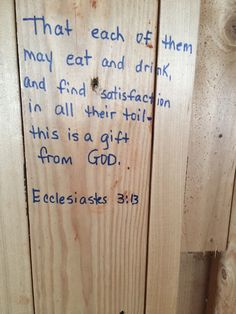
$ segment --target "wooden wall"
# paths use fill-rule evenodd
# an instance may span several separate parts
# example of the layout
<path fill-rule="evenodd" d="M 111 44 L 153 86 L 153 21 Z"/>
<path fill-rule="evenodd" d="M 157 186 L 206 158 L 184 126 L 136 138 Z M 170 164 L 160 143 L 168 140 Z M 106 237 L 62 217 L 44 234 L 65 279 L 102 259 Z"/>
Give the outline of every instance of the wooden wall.
<path fill-rule="evenodd" d="M 182 251 L 225 251 L 227 240 L 230 213 L 235 167 L 235 144 L 236 140 L 235 119 L 236 110 L 235 101 L 235 81 L 236 75 L 235 36 L 231 31 L 235 22 L 234 18 L 235 2 L 215 0 L 210 2 L 202 0 L 201 9 L 195 84 L 194 88 L 191 127 L 189 140 L 188 167 L 186 181 L 186 186 L 182 246 Z"/>
<path fill-rule="evenodd" d="M 232 200 L 235 171 L 235 79 L 236 54 L 235 24 L 236 8 L 235 1 L 140 1 L 89 1 L 75 0 L 59 1 L 3 0 L 0 5 L 0 66 L 1 70 L 0 125 L 2 138 L 0 153 L 1 168 L 0 255 L 0 312 L 6 314 L 30 313 L 43 314 L 150 314 L 163 313 L 167 314 L 234 313 L 235 271 L 234 262 L 234 204 Z M 94 155 L 110 156 L 110 164 L 95 163 Z M 135 98 L 127 97 L 129 93 L 140 95 Z M 226 251 L 220 257 L 218 251 Z"/>
<path fill-rule="evenodd" d="M 29 240 L 29 232 L 27 215 L 26 188 L 24 169 L 25 164 L 24 160 L 20 101 L 19 90 L 19 79 L 17 55 L 15 25 L 14 5 L 13 1 L 3 0 L 0 4 L 0 80 L 0 129 L 1 133 L 0 152 L 1 173 L 0 178 L 0 197 L 1 201 L 0 222 L 0 313 L 9 314 L 33 313 L 33 305 L 31 275 Z"/>

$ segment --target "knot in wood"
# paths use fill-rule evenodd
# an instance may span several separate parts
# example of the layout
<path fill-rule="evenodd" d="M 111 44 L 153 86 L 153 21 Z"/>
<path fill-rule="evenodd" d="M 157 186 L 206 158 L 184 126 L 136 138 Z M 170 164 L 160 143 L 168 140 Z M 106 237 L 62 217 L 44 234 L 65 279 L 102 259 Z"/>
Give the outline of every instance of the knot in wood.
<path fill-rule="evenodd" d="M 226 280 L 227 278 L 227 273 L 225 268 L 222 268 L 221 273 L 223 280 Z"/>
<path fill-rule="evenodd" d="M 99 85 L 99 81 L 98 77 L 94 77 L 96 78 L 91 79 L 91 87 L 93 91 L 96 91 Z"/>
<path fill-rule="evenodd" d="M 231 46 L 236 48 L 236 14 L 233 15 L 229 16 L 228 16 L 225 21 L 223 32 L 223 38 L 227 45 Z"/>

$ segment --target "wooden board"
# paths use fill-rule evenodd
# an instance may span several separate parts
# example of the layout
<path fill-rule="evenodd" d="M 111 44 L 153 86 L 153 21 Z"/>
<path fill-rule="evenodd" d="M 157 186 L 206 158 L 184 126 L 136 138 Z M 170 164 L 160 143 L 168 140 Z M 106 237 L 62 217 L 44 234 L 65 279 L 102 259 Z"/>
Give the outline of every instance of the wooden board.
<path fill-rule="evenodd" d="M 169 64 L 168 72 L 170 76 L 157 79 L 155 124 L 151 195 L 151 205 L 149 239 L 147 298 L 147 314 L 163 313 L 167 314 L 176 313 L 180 255 L 182 213 L 183 209 L 185 178 L 187 159 L 187 149 L 189 130 L 189 123 L 191 111 L 191 101 L 195 67 L 195 61 L 198 32 L 199 1 L 168 1 L 161 2 L 160 15 L 160 27 L 158 57 L 158 64 Z"/>
<path fill-rule="evenodd" d="M 209 279 L 209 275 L 211 256 L 209 253 L 204 255 L 203 253 L 181 253 L 180 272 L 179 284 L 178 293 L 178 301 L 177 314 L 201 314 L 205 313 L 207 302 L 207 292 Z"/>
<path fill-rule="evenodd" d="M 217 277 L 219 269 L 219 266 L 221 254 L 216 252 L 212 254 L 211 262 L 209 276 L 209 282 L 207 296 L 207 305 L 206 309 L 205 314 L 213 314 L 214 312 L 216 298 L 217 288 Z"/>
<path fill-rule="evenodd" d="M 0 107 L 0 132 L 1 136 L 0 149 L 0 162 L 1 166 L 0 185 L 0 197 L 1 201 L 0 212 L 0 313 L 7 314 L 32 314 L 33 310 L 29 248 L 28 226 L 24 180 L 24 170 L 23 147 L 21 123 L 21 117 L 17 61 L 15 29 L 14 0 L 2 0 L 0 3 Z"/>
<path fill-rule="evenodd" d="M 232 206 L 232 212 L 231 216 L 229 237 L 228 246 L 226 252 L 223 253 L 219 262 L 219 267 L 218 271 L 217 284 L 216 294 L 214 302 L 214 313 L 221 314 L 235 314 L 236 308 L 236 302 L 235 298 L 236 292 L 236 190 L 234 185 L 234 192 Z"/>
<path fill-rule="evenodd" d="M 152 128 L 152 95 L 154 88 L 154 73 L 156 37 L 157 11 L 157 1 L 117 1 L 113 0 L 101 1 L 47 1 L 17 0 L 17 20 L 25 135 L 32 247 L 33 271 L 36 313 L 79 314 L 143 313 L 144 310 L 149 183 Z M 103 163 L 108 162 L 106 155 L 110 154 L 110 166 L 101 164 L 101 160 L 93 157 L 103 155 Z M 41 81 L 39 88 L 31 88 L 32 80 Z M 142 95 L 134 99 L 125 95 L 130 95 Z M 55 157 L 42 158 L 42 154 L 46 155 L 50 154 Z M 65 195 L 65 199 L 56 199 L 56 192 L 60 197 Z M 104 204 L 89 204 L 89 202 L 99 202 Z M 103 198 L 97 200 L 95 193 Z M 144 73 L 144 64 L 149 65 Z M 105 65 L 112 60 L 111 67 Z M 63 105 L 65 115 L 61 114 Z"/>
<path fill-rule="evenodd" d="M 202 0 L 199 41 L 193 101 L 193 110 L 191 124 L 185 203 L 183 231 L 182 251 L 223 251 L 226 247 L 233 181 L 235 166 L 235 156 L 236 126 L 235 122 L 236 112 L 235 100 L 236 96 L 235 86 L 236 74 L 235 35 L 234 31 L 235 19 L 235 2 L 216 0 L 210 2 Z"/>

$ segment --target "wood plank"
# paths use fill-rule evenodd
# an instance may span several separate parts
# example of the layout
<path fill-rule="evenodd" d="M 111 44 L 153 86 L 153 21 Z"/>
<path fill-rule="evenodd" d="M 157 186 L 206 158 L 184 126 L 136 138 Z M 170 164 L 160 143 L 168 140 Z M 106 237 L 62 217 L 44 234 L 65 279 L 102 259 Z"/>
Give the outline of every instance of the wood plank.
<path fill-rule="evenodd" d="M 0 197 L 1 201 L 0 218 L 0 313 L 7 314 L 33 314 L 33 309 L 29 248 L 28 225 L 26 207 L 26 202 L 24 182 L 24 171 L 23 146 L 21 124 L 21 115 L 19 93 L 18 73 L 16 47 L 15 21 L 14 4 L 14 0 L 2 0 L 0 3 L 0 107 L 0 131 L 1 135 L 0 150 L 0 162 L 1 166 L 0 185 Z"/>
<path fill-rule="evenodd" d="M 206 311 L 203 313 L 210 314 L 214 313 L 217 289 L 217 277 L 219 269 L 220 258 L 221 254 L 217 252 L 214 253 L 211 254 L 213 254 L 211 260 L 210 270 L 209 281 L 207 296 L 207 304 Z"/>
<path fill-rule="evenodd" d="M 217 280 L 217 287 L 215 300 L 214 305 L 214 313 L 221 314 L 235 314 L 236 310 L 236 301 L 235 297 L 236 293 L 236 190 L 234 186 L 234 191 L 232 207 L 232 211 L 230 225 L 230 229 L 228 246 L 226 251 L 222 254 L 219 262 L 219 266 Z"/>
<path fill-rule="evenodd" d="M 196 69 L 196 79 L 194 89 L 189 151 L 183 231 L 182 251 L 225 251 L 227 238 L 233 180 L 235 168 L 236 116 L 236 108 L 235 104 L 236 92 L 235 88 L 236 74 L 235 37 L 234 29 L 235 17 L 235 2 L 229 1 L 214 0 L 214 1 L 202 1 L 199 41 Z"/>
<path fill-rule="evenodd" d="M 177 300 L 180 254 L 182 213 L 184 201 L 184 192 L 187 157 L 187 150 L 191 109 L 191 101 L 195 67 L 195 61 L 198 31 L 199 1 L 168 1 L 161 2 L 160 15 L 160 26 L 158 60 L 158 64 L 169 64 L 169 73 L 171 77 L 164 77 L 157 80 L 157 102 L 155 118 L 154 143 L 151 195 L 151 202 L 148 261 L 147 304 L 146 314 L 163 313 L 168 314 L 177 312 Z M 173 43 L 164 43 L 172 40 L 176 42 L 175 50 Z M 163 104 L 160 98 L 171 100 Z"/>
<path fill-rule="evenodd" d="M 155 62 L 157 11 L 157 0 L 145 1 L 140 0 L 122 1 L 110 0 L 102 1 L 58 0 L 46 1 L 17 0 L 18 32 L 25 133 L 30 212 L 30 222 L 32 234 L 32 250 L 36 313 L 79 314 L 143 313 L 144 307 L 149 186 L 152 127 L 152 109 L 151 98 L 154 87 L 154 68 L 151 74 L 151 67 Z M 117 163 L 111 166 L 90 164 L 95 160 L 88 162 L 89 152 L 98 148 L 97 154 L 113 153 L 117 158 Z M 61 165 L 38 158 L 42 145 L 46 147 L 49 153 L 72 158 L 73 163 Z M 24 49 L 50 54 L 51 51 L 53 55 L 52 70 L 48 62 L 37 63 L 27 57 L 24 62 Z M 55 195 L 57 191 L 61 195 L 72 195 L 73 204 L 46 204 L 47 198 L 43 198 L 44 194 Z M 64 88 L 61 94 L 58 88 L 61 78 L 70 83 L 66 87 L 82 88 L 84 83 L 87 96 L 72 94 Z M 24 83 L 27 76 L 35 80 L 42 80 L 44 76 L 48 91 L 30 89 Z M 73 104 L 73 116 L 55 115 L 55 106 L 66 103 Z M 106 198 L 107 204 L 83 204 L 83 196 L 95 196 L 95 193 Z M 32 137 L 32 125 L 45 131 L 48 126 L 50 139 L 39 139 L 38 133 Z M 49 34 L 50 28 L 46 23 L 53 25 L 62 24 L 65 35 Z M 76 62 L 84 65 L 67 65 L 66 60 L 68 54 L 84 57 Z M 101 67 L 101 62 L 104 57 L 119 63 L 116 68 Z M 135 67 L 141 62 L 151 65 L 147 72 L 136 72 Z M 133 94 L 148 95 L 137 100 L 128 98 L 118 92 L 126 92 L 128 96 L 133 88 Z M 29 112 L 29 102 L 40 105 L 42 112 Z M 77 134 L 68 141 L 68 128 L 73 132 L 79 132 L 79 140 L 75 142 Z M 116 112 L 114 117 L 101 117 L 101 111 Z M 96 38 L 107 34 L 101 30 L 108 30 L 112 40 Z M 120 130 L 122 139 L 127 132 L 128 140 L 115 140 Z M 84 139 L 87 132 L 92 134 L 93 142 Z M 64 30 L 67 18 L 72 31 Z M 60 139 L 54 139 L 53 130 L 58 132 Z M 124 201 L 120 195 L 118 205 L 117 193 L 124 193 Z M 147 31 L 151 39 L 144 43 Z M 67 63 L 75 62 L 74 57 L 70 56 Z M 33 193 L 40 194 L 40 203 Z M 22 20 L 35 17 L 42 20 Z M 93 112 L 92 105 L 100 114 Z M 126 111 L 133 116 L 124 115 Z M 35 35 L 34 21 L 37 27 Z M 58 26 L 55 32 L 61 32 Z M 106 132 L 110 138 L 108 143 L 107 139 Z M 75 204 L 75 191 L 77 199 Z"/>
<path fill-rule="evenodd" d="M 211 255 L 208 253 L 204 255 L 203 253 L 181 253 L 180 274 L 178 294 L 178 301 L 177 314 L 200 314 L 205 313 L 205 309 L 207 304 L 207 295 L 209 276 L 210 265 L 211 259 Z"/>

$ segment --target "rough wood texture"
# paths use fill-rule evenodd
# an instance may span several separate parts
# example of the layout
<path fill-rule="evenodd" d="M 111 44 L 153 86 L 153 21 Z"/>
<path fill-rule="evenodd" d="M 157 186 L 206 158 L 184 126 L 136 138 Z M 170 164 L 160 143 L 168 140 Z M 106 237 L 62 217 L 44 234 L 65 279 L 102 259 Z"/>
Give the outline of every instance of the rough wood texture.
<path fill-rule="evenodd" d="M 0 183 L 0 198 L 1 202 L 0 215 L 0 313 L 5 314 L 33 314 L 32 299 L 31 274 L 29 250 L 28 224 L 27 220 L 26 205 L 24 185 L 24 171 L 23 148 L 21 124 L 21 118 L 19 92 L 17 60 L 16 47 L 14 6 L 14 1 L 8 0 L 1 0 L 0 3 L 0 107 L 0 132 L 1 136 L 0 147 L 0 162 L 1 166 Z"/>
<path fill-rule="evenodd" d="M 216 298 L 217 284 L 217 278 L 219 269 L 219 265 L 221 254 L 216 252 L 212 254 L 212 256 L 210 265 L 209 278 L 209 282 L 207 294 L 207 304 L 206 311 L 203 313 L 210 314 L 215 314 L 214 311 Z"/>
<path fill-rule="evenodd" d="M 196 79 L 194 89 L 192 117 L 191 126 L 188 164 L 186 188 L 183 232 L 182 251 L 223 251 L 226 247 L 233 181 L 235 168 L 236 116 L 236 108 L 235 104 L 236 94 L 235 84 L 236 80 L 236 42 L 235 35 L 236 1 L 227 1 L 215 0 L 213 1 L 202 1 L 199 41 L 196 68 Z"/>
<path fill-rule="evenodd" d="M 219 265 L 217 283 L 217 288 L 215 300 L 214 305 L 214 311 L 208 313 L 213 314 L 211 313 L 218 314 L 236 314 L 236 253 L 236 190 L 234 186 L 234 191 L 232 207 L 232 212 L 231 216 L 229 237 L 228 246 L 226 252 L 222 253 L 221 260 L 220 258 Z"/>
<path fill-rule="evenodd" d="M 211 254 L 195 253 L 181 253 L 180 274 L 178 294 L 178 301 L 177 314 L 204 314 L 207 302 L 207 293 L 209 277 L 209 270 L 211 258 Z"/>
<path fill-rule="evenodd" d="M 181 228 L 184 199 L 184 192 L 187 156 L 187 150 L 189 130 L 189 124 L 191 112 L 192 92 L 195 68 L 195 61 L 198 32 L 199 12 L 199 1 L 169 1 L 161 2 L 160 13 L 160 27 L 158 57 L 158 64 L 170 62 L 171 81 L 164 78 L 157 79 L 157 98 L 170 99 L 170 106 L 156 106 L 154 138 L 153 165 L 152 173 L 151 196 L 148 265 L 147 292 L 147 314 L 153 314 L 160 313 L 171 314 L 176 313 L 179 271 L 181 236 Z M 170 36 L 176 43 L 181 42 L 192 44 L 192 54 L 188 51 L 174 49 L 172 44 L 166 48 L 163 41 Z"/>
<path fill-rule="evenodd" d="M 157 1 L 127 0 L 86 1 L 82 0 L 48 1 L 17 0 L 17 19 L 25 134 L 32 248 L 33 271 L 36 313 L 45 314 L 108 314 L 131 313 L 140 314 L 144 312 L 148 208 L 149 196 L 149 184 L 152 128 L 150 121 L 125 121 L 122 112 L 127 108 L 134 113 L 145 108 L 147 116 L 152 116 L 153 105 L 142 102 L 112 100 L 101 100 L 102 89 L 111 90 L 116 85 L 123 91 L 135 89 L 141 94 L 151 94 L 154 89 L 154 73 L 135 73 L 135 66 L 142 58 L 148 65 L 155 62 L 157 11 Z M 33 29 L 34 23 L 22 19 L 35 16 L 40 17 L 45 16 L 45 21 L 54 25 L 64 24 L 67 18 L 73 30 L 69 36 L 61 36 L 49 35 L 47 26 L 47 35 L 43 35 L 43 21 L 39 22 L 36 36 Z M 40 190 L 41 196 L 45 193 L 65 195 L 77 195 L 78 202 L 71 204 L 57 204 L 42 203 L 33 203 L 33 188 Z M 114 166 L 93 165 L 87 160 L 89 151 L 97 148 L 99 153 L 114 153 L 122 163 Z M 41 145 L 45 145 L 50 153 L 73 157 L 73 165 L 66 165 L 42 163 L 38 157 Z M 52 73 L 46 63 L 38 63 L 28 59 L 24 63 L 23 48 L 46 53 L 53 52 Z M 98 139 L 104 131 L 110 134 L 111 129 L 114 135 L 120 130 L 127 132 L 130 138 L 129 144 L 110 142 L 110 149 L 104 150 L 106 145 Z M 103 40 L 92 38 L 90 30 L 97 28 L 111 32 L 117 29 L 118 25 L 126 41 Z M 61 95 L 56 87 L 62 77 L 70 82 L 70 86 L 81 87 L 82 83 L 86 84 L 86 98 L 70 94 L 65 89 Z M 68 66 L 65 61 L 67 54 L 84 55 L 86 48 L 93 57 L 89 66 Z M 53 129 L 59 130 L 60 140 L 33 138 L 29 132 L 33 125 L 45 130 L 48 125 L 50 136 Z M 114 119 L 85 116 L 85 107 L 95 105 L 97 110 L 114 110 L 118 113 Z M 38 81 L 44 76 L 47 83 L 47 91 L 24 88 L 23 82 L 26 75 Z M 82 196 L 91 197 L 96 192 L 102 196 L 107 195 L 108 203 L 103 205 L 83 204 L 78 203 Z M 125 55 L 126 70 L 101 67 L 101 61 L 104 57 L 118 61 Z M 74 106 L 74 116 L 56 116 L 54 112 L 55 105 L 64 104 L 72 102 Z M 136 33 L 148 31 L 153 33 L 152 42 L 137 44 Z M 68 141 L 67 132 L 68 128 L 79 133 L 81 138 L 78 142 Z M 31 98 L 32 103 L 41 104 L 43 111 L 30 114 L 28 105 Z M 129 196 L 122 205 L 117 203 L 117 193 L 122 193 Z M 129 198 L 132 193 L 139 194 L 139 203 L 132 205 Z M 84 132 L 90 132 L 94 138 L 93 142 L 83 142 Z"/>

